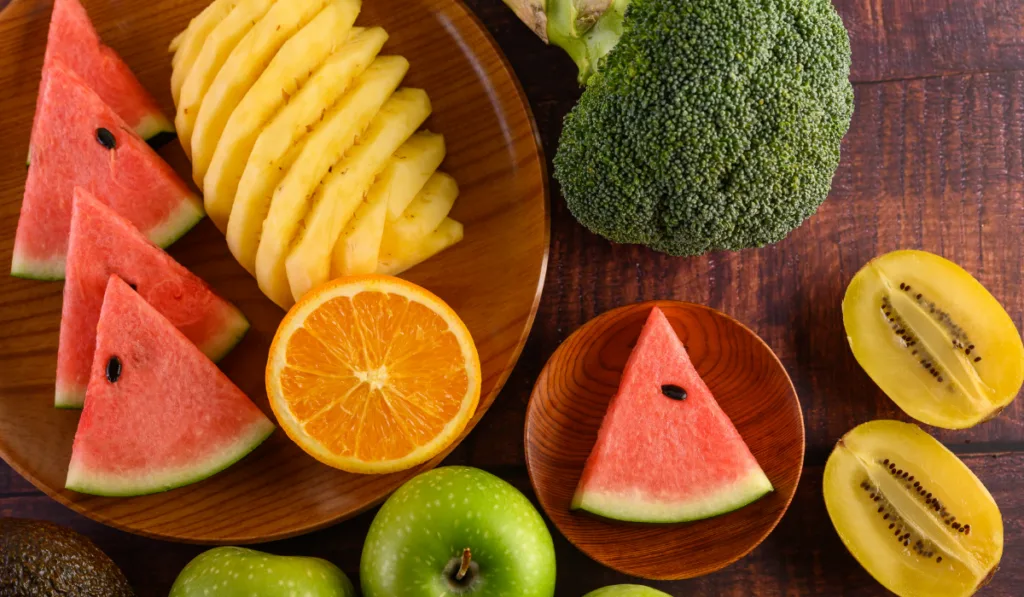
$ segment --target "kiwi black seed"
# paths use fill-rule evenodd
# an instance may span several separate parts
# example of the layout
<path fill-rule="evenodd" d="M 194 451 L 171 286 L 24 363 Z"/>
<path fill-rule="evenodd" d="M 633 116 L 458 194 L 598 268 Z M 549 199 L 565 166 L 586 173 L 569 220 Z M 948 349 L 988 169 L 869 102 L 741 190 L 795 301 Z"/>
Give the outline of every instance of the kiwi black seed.
<path fill-rule="evenodd" d="M 935 554 L 940 550 L 934 542 L 918 533 L 914 528 L 910 526 L 875 484 L 866 476 L 860 483 L 863 494 L 876 508 L 876 513 L 887 526 L 896 542 L 910 548 L 919 556 L 941 564 L 943 557 Z M 882 468 L 903 485 L 910 494 L 915 495 L 928 509 L 931 514 L 954 532 L 961 534 L 970 534 L 970 526 L 957 519 L 938 498 L 933 496 L 910 471 L 899 466 L 893 461 L 887 458 L 876 461 Z"/>
<path fill-rule="evenodd" d="M 918 345 L 918 339 L 896 310 L 887 296 L 882 298 L 882 313 L 886 318 L 891 329 L 899 337 L 904 347 L 911 349 L 912 355 L 918 358 L 919 364 L 933 376 L 937 378 L 942 376 L 940 370 L 935 368 L 935 359 L 923 347 Z"/>
<path fill-rule="evenodd" d="M 967 356 L 973 356 L 973 362 L 979 362 L 983 359 L 977 353 L 977 349 L 964 329 L 944 310 L 922 293 L 913 291 L 910 284 L 904 282 L 900 284 L 900 289 L 925 310 L 939 323 L 944 327 L 951 337 L 952 345 Z M 883 297 L 883 311 L 889 317 L 896 316 L 888 320 L 894 324 L 894 319 L 898 319 L 900 323 L 900 328 L 906 328 L 896 311 L 887 297 Z"/>

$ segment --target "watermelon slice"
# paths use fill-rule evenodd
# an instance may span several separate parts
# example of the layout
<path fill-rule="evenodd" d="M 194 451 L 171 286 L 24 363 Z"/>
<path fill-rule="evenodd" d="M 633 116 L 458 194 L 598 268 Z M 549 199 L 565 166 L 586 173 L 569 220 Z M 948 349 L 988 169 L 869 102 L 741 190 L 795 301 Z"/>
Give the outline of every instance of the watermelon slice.
<path fill-rule="evenodd" d="M 201 201 L 166 163 L 111 110 L 82 79 L 55 60 L 45 71 L 31 142 L 33 162 L 29 170 L 15 241 L 12 270 L 14 276 L 41 279 L 63 279 L 74 187 L 82 186 L 130 221 L 149 238 L 161 246 L 167 246 L 193 227 L 204 215 Z"/>
<path fill-rule="evenodd" d="M 112 273 L 106 292 L 98 324 L 96 346 L 85 405 L 74 441 L 66 488 L 83 493 L 110 496 L 146 495 L 197 482 L 223 470 L 252 451 L 271 434 L 275 426 L 194 344 L 122 280 Z"/>
<path fill-rule="evenodd" d="M 248 330 L 248 322 L 239 310 L 215 294 L 206 284 L 149 241 L 130 223 L 82 189 L 75 190 L 57 365 L 56 404 L 58 408 L 80 408 L 83 403 L 92 363 L 97 323 L 110 274 L 114 273 L 134 286 L 140 295 L 213 360 L 221 359 L 238 343 Z"/>
<path fill-rule="evenodd" d="M 607 518 L 626 521 L 666 523 L 705 519 L 738 509 L 773 491 L 772 484 L 693 366 L 684 347 L 661 310 L 654 308 L 625 367 L 617 394 L 613 398 L 601 426 L 595 446 L 586 463 L 572 506 Z"/>
<path fill-rule="evenodd" d="M 44 73 L 56 60 L 74 72 L 137 133 L 156 147 L 174 138 L 175 130 L 171 121 L 164 114 L 153 97 L 149 94 L 117 53 L 102 43 L 80 0 L 55 0 L 50 25 L 44 63 Z"/>

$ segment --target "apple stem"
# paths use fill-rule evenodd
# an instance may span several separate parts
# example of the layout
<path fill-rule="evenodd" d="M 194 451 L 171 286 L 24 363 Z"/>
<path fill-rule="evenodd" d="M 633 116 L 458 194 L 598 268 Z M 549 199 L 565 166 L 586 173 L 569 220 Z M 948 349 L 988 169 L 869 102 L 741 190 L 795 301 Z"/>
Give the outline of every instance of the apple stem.
<path fill-rule="evenodd" d="M 471 564 L 471 551 L 468 547 L 463 550 L 460 567 L 456 575 L 456 581 L 462 581 L 468 572 Z"/>

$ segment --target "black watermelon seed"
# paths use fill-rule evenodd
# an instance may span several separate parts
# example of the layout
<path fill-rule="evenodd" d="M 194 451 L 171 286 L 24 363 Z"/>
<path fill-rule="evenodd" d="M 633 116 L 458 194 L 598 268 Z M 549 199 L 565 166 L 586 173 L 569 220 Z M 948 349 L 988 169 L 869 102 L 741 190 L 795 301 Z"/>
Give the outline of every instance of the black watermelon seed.
<path fill-rule="evenodd" d="M 138 291 L 138 287 L 137 284 L 133 283 L 130 283 L 129 285 L 131 289 L 137 292 Z"/>
<path fill-rule="evenodd" d="M 661 387 L 662 393 L 667 397 L 672 399 L 681 401 L 687 399 L 687 392 L 679 386 L 670 384 L 666 384 Z"/>
<path fill-rule="evenodd" d="M 111 383 L 116 383 L 120 377 L 122 372 L 122 365 L 120 359 L 116 356 L 111 356 L 106 367 L 106 374 L 107 380 Z"/>
<path fill-rule="evenodd" d="M 107 149 L 111 150 L 115 149 L 117 144 L 116 139 L 112 132 L 105 128 L 97 128 L 96 134 L 96 138 L 101 145 Z"/>

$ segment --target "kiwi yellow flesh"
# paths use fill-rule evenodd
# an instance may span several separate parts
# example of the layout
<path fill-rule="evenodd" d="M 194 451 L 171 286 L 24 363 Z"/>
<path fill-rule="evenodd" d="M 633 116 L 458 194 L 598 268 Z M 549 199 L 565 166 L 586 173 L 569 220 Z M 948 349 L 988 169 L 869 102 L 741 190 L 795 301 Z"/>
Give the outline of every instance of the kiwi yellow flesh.
<path fill-rule="evenodd" d="M 920 251 L 896 251 L 872 260 L 853 278 L 843 302 L 843 316 L 847 335 L 855 357 L 869 375 L 891 399 L 909 415 L 927 424 L 947 428 L 966 428 L 992 417 L 1013 400 L 1024 382 L 1024 345 L 1014 323 L 1000 304 L 977 280 L 957 265 L 937 255 Z"/>
<path fill-rule="evenodd" d="M 838 442 L 825 467 L 824 496 L 828 513 L 842 541 L 864 568 L 881 584 L 899 596 L 958 597 L 971 595 L 993 576 L 1003 552 L 1003 523 L 997 504 L 982 483 L 950 450 L 913 424 L 884 420 L 865 423 L 853 429 Z"/>

